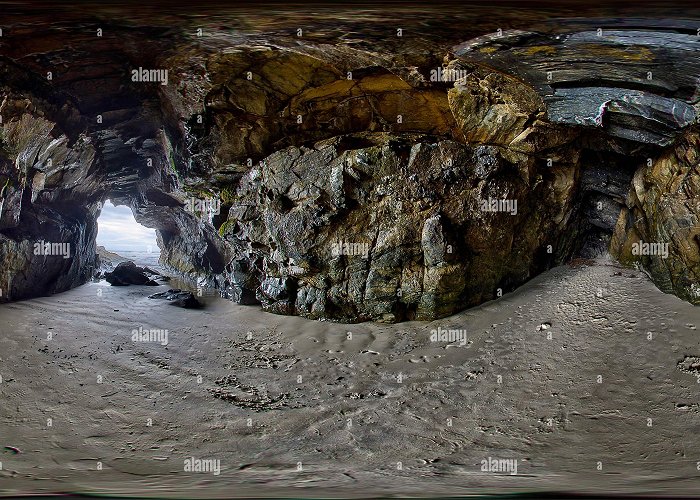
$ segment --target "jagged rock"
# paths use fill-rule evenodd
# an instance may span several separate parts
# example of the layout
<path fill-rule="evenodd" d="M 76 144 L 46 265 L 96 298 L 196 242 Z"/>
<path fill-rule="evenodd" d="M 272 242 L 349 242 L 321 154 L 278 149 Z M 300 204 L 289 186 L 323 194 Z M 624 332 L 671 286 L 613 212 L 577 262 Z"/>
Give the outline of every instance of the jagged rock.
<path fill-rule="evenodd" d="M 454 87 L 448 91 L 450 106 L 466 142 L 501 146 L 519 153 L 531 153 L 563 144 L 574 138 L 576 132 L 560 127 L 555 127 L 547 121 L 544 102 L 533 88 L 510 76 L 500 73 L 488 72 L 483 76 L 478 72 L 470 72 L 468 76 L 456 82 Z"/>
<path fill-rule="evenodd" d="M 153 299 L 164 299 L 170 302 L 171 305 L 174 305 L 179 307 L 192 309 L 197 308 L 201 308 L 202 304 L 198 301 L 192 293 L 187 291 L 183 291 L 179 289 L 170 289 L 167 291 L 150 295 L 148 298 Z"/>
<path fill-rule="evenodd" d="M 235 241 L 240 249 L 235 261 L 247 263 L 237 269 L 230 282 L 257 281 L 257 299 L 270 311 L 314 317 L 331 317 L 348 321 L 371 319 L 383 321 L 444 316 L 472 303 L 495 297 L 499 287 L 510 288 L 527 279 L 533 269 L 546 264 L 546 242 L 555 250 L 565 244 L 563 217 L 556 224 L 550 214 L 571 211 L 573 199 L 566 185 L 555 186 L 553 172 L 573 176 L 576 169 L 553 169 L 522 179 L 520 169 L 503 158 L 498 149 L 469 148 L 452 141 L 433 142 L 422 136 L 401 140 L 391 135 L 364 135 L 358 144 L 374 146 L 348 150 L 339 147 L 352 141 L 348 138 L 318 143 L 312 148 L 288 148 L 272 155 L 244 176 L 234 197 L 229 216 L 235 223 Z M 489 199 L 516 199 L 517 215 L 482 211 L 482 202 Z M 478 177 L 475 172 L 486 162 L 490 165 L 488 173 Z M 342 185 L 336 175 L 324 175 L 339 169 L 342 173 Z M 559 258 L 558 251 L 552 250 L 551 259 Z"/>
<path fill-rule="evenodd" d="M 260 284 L 257 290 L 256 297 L 262 304 L 266 310 L 280 314 L 293 314 L 294 310 L 295 289 L 295 284 L 294 280 L 286 278 L 278 278 L 270 277 L 264 279 Z"/>
<path fill-rule="evenodd" d="M 686 133 L 679 143 L 649 164 L 641 162 L 628 193 L 627 205 L 619 215 L 611 245 L 611 253 L 623 263 L 640 265 L 648 270 L 657 287 L 669 293 L 673 293 L 695 304 L 700 304 L 700 200 L 700 176 L 696 170 L 700 157 L 700 134 L 694 130 Z"/>
<path fill-rule="evenodd" d="M 595 29 L 563 33 L 507 32 L 499 37 L 485 36 L 458 46 L 454 51 L 465 62 L 474 62 L 503 72 L 528 83 L 544 101 L 548 119 L 554 123 L 601 128 L 609 135 L 634 142 L 664 146 L 671 144 L 681 130 L 696 122 L 697 114 L 693 105 L 696 99 L 696 83 L 700 73 L 700 42 L 695 34 L 679 33 L 679 29 L 688 30 L 682 21 L 671 22 L 662 27 L 651 20 L 649 29 L 619 29 L 619 22 L 612 30 L 602 23 Z"/>
<path fill-rule="evenodd" d="M 0 302 L 57 292 L 82 284 L 94 275 L 96 220 L 105 199 L 131 208 L 137 221 L 156 230 L 163 264 L 242 303 L 260 303 L 267 311 L 349 321 L 433 319 L 493 298 L 574 254 L 593 255 L 610 240 L 623 261 L 629 241 L 639 235 L 677 235 L 669 260 L 646 262 L 661 287 L 692 298 L 695 260 L 690 227 L 696 223 L 690 194 L 696 193 L 690 166 L 694 142 L 681 156 L 676 141 L 697 122 L 698 42 L 692 22 L 670 19 L 576 19 L 546 23 L 547 14 L 500 13 L 515 30 L 488 34 L 494 22 L 451 11 L 437 13 L 430 25 L 406 18 L 408 37 L 386 37 L 385 20 L 352 20 L 348 32 L 366 32 L 368 22 L 375 28 L 365 42 L 335 36 L 324 27 L 312 36 L 296 37 L 298 17 L 252 18 L 228 33 L 202 20 L 205 36 L 189 37 L 168 25 L 85 20 L 78 33 L 44 24 L 41 38 L 32 34 L 33 17 L 3 21 L 0 117 Z M 132 68 L 167 68 L 167 82 L 132 82 Z M 69 258 L 33 254 L 35 242 L 70 245 Z M 649 159 L 665 164 L 667 171 L 631 175 Z M 481 210 L 498 200 L 518 203 L 499 213 Z M 193 200 L 217 201 L 217 211 L 191 209 Z M 91 30 L 107 26 L 110 37 L 95 37 Z M 56 72 L 48 81 L 47 64 Z"/>
<path fill-rule="evenodd" d="M 114 286 L 142 285 L 151 286 L 157 286 L 160 284 L 155 280 L 161 277 L 159 274 L 147 268 L 138 267 L 133 261 L 120 262 L 113 271 L 104 273 L 104 279 Z"/>
<path fill-rule="evenodd" d="M 96 249 L 97 259 L 96 258 L 97 277 L 104 278 L 104 273 L 112 271 L 118 263 L 129 260 L 113 252 L 108 251 L 105 247 L 97 245 Z"/>

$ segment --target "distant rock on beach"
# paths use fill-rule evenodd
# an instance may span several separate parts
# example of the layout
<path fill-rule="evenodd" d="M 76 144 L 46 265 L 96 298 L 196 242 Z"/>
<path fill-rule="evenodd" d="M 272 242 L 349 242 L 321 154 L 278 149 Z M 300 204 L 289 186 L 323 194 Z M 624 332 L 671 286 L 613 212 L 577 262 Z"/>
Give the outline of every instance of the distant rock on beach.
<path fill-rule="evenodd" d="M 121 262 L 115 267 L 113 271 L 104 273 L 104 278 L 113 286 L 143 285 L 150 286 L 157 286 L 161 284 L 156 280 L 166 280 L 163 276 L 156 272 L 146 267 L 139 267 L 132 261 Z"/>
<path fill-rule="evenodd" d="M 121 262 L 127 261 L 128 259 L 116 253 L 108 251 L 104 246 L 96 246 L 97 262 L 97 268 L 99 273 L 103 273 L 111 271 Z"/>
<path fill-rule="evenodd" d="M 154 294 L 149 296 L 150 299 L 167 299 L 172 304 L 184 308 L 200 308 L 202 305 L 191 292 L 185 291 L 178 289 L 169 289 L 168 291 Z"/>

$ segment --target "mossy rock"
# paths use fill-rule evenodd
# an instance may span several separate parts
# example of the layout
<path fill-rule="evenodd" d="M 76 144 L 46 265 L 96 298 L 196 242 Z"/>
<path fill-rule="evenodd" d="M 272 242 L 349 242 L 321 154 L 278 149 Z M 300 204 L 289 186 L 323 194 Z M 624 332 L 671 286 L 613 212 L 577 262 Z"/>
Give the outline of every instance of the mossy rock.
<path fill-rule="evenodd" d="M 228 229 L 233 228 L 236 222 L 236 220 L 232 219 L 228 219 L 219 227 L 218 231 L 221 237 L 225 237 L 226 233 L 227 233 Z"/>

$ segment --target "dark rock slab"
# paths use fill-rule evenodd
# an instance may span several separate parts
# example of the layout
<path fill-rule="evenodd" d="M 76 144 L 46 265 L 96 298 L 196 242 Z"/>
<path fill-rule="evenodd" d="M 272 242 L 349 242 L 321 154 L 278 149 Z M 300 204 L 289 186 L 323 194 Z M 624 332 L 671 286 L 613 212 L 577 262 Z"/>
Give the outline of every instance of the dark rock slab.
<path fill-rule="evenodd" d="M 696 122 L 696 111 L 692 106 L 680 100 L 658 96 L 650 93 L 635 90 L 604 87 L 580 87 L 572 88 L 556 89 L 554 95 L 544 99 L 548 105 L 548 118 L 554 122 L 573 125 L 604 127 L 609 135 L 633 141 L 664 146 L 672 143 L 678 131 Z"/>
<path fill-rule="evenodd" d="M 148 268 L 139 267 L 132 261 L 126 261 L 118 264 L 113 271 L 105 273 L 104 278 L 113 286 L 143 285 L 150 286 L 157 286 L 161 284 L 155 280 L 161 276 Z"/>
<path fill-rule="evenodd" d="M 178 289 L 169 289 L 168 291 L 150 295 L 149 298 L 154 299 L 164 299 L 168 301 L 173 305 L 184 308 L 192 309 L 197 308 L 201 308 L 202 304 L 197 300 L 191 292 L 185 291 Z"/>
<path fill-rule="evenodd" d="M 602 129 L 610 136 L 638 143 L 665 146 L 671 144 L 682 130 L 697 122 L 697 112 L 694 106 L 698 103 L 697 83 L 700 73 L 700 40 L 695 34 L 679 32 L 677 27 L 648 20 L 649 26 L 645 27 L 642 19 L 630 24 L 628 29 L 622 29 L 612 20 L 598 20 L 600 28 L 568 32 L 537 33 L 517 31 L 479 37 L 454 48 L 462 62 L 476 63 L 524 80 L 536 90 L 547 106 L 547 117 L 553 123 Z"/>

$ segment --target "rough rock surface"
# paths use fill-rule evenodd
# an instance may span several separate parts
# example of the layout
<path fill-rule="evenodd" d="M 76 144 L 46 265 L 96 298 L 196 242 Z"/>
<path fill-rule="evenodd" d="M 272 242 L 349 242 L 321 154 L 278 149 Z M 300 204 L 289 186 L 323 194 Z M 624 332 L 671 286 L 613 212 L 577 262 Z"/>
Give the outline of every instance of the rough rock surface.
<path fill-rule="evenodd" d="M 455 52 L 462 60 L 476 62 L 517 75 L 537 90 L 547 104 L 547 116 L 554 123 L 602 128 L 609 135 L 629 141 L 666 146 L 672 143 L 680 130 L 696 122 L 697 82 L 700 72 L 700 63 L 697 55 L 700 51 L 696 22 L 687 20 L 670 20 L 663 28 L 655 27 L 652 20 L 644 28 L 631 24 L 609 28 L 599 23 L 597 27 L 560 33 L 545 33 L 510 31 L 498 36 L 484 36 L 460 45 Z"/>
<path fill-rule="evenodd" d="M 192 292 L 185 291 L 178 289 L 170 289 L 166 291 L 150 295 L 148 298 L 153 299 L 165 299 L 172 305 L 188 309 L 194 309 L 202 307 L 202 305 L 195 297 Z"/>
<path fill-rule="evenodd" d="M 113 286 L 122 286 L 137 285 L 156 286 L 160 284 L 155 280 L 160 276 L 150 269 L 137 266 L 133 261 L 120 262 L 111 272 L 106 272 L 104 275 L 105 280 Z"/>
<path fill-rule="evenodd" d="M 348 137 L 317 143 L 311 148 L 290 147 L 266 158 L 261 166 L 253 167 L 242 179 L 232 201 L 224 237 L 235 242 L 239 252 L 235 259 L 249 271 L 231 281 L 236 294 L 252 293 L 248 283 L 259 282 L 258 297 L 266 310 L 318 318 L 333 317 L 344 320 L 370 319 L 388 321 L 435 318 L 493 298 L 516 287 L 552 263 L 556 255 L 563 255 L 569 243 L 566 229 L 573 206 L 571 191 L 578 168 L 554 167 L 543 173 L 510 163 L 495 146 L 466 146 L 450 140 L 437 140 L 422 136 L 399 139 L 387 134 L 370 138 Z M 507 198 L 518 202 L 511 212 L 484 212 L 483 202 Z M 364 145 L 356 149 L 346 149 L 352 143 Z"/>
<path fill-rule="evenodd" d="M 387 19 L 377 15 L 340 23 L 332 12 L 320 13 L 298 34 L 299 14 L 228 18 L 233 30 L 220 29 L 220 16 L 200 24 L 159 16 L 122 25 L 97 10 L 94 18 L 77 21 L 73 12 L 44 25 L 39 38 L 28 14 L 8 18 L 0 46 L 0 258 L 0 301 L 63 291 L 86 281 L 95 273 L 95 225 L 104 199 L 131 207 L 137 221 L 156 230 L 164 266 L 217 288 L 240 303 L 260 303 L 269 311 L 345 321 L 437 318 L 495 297 L 573 255 L 589 257 L 606 251 L 614 231 L 614 253 L 648 267 L 658 285 L 693 301 L 698 260 L 693 199 L 697 195 L 696 148 L 698 45 L 695 22 L 673 19 L 570 19 L 566 22 L 543 22 L 549 14 L 501 13 L 505 28 L 497 33 L 472 12 L 437 14 L 427 27 L 423 18 L 404 14 L 402 28 L 387 36 Z M 631 230 L 673 244 L 672 256 L 665 260 L 639 258 L 624 249 Z M 34 255 L 32 250 L 38 241 L 69 245 L 71 255 Z M 651 160 L 643 175 L 644 201 L 627 198 L 636 170 Z M 518 203 L 499 212 L 482 211 L 482 201 Z M 151 81 L 131 77 L 134 69 L 157 71 Z M 202 204 L 216 206 L 215 210 L 192 209 Z"/>
<path fill-rule="evenodd" d="M 108 251 L 104 246 L 97 245 L 96 249 L 97 257 L 97 266 L 100 272 L 102 273 L 111 271 L 121 262 L 128 260 L 127 258 L 121 256 L 116 253 Z"/>
<path fill-rule="evenodd" d="M 619 214 L 611 247 L 612 254 L 626 264 L 639 263 L 647 270 L 659 288 L 669 293 L 673 293 L 695 304 L 700 304 L 700 173 L 698 169 L 700 162 L 700 135 L 696 130 L 686 134 L 675 147 L 653 161 L 642 164 L 636 172 L 626 201 L 626 205 Z"/>

